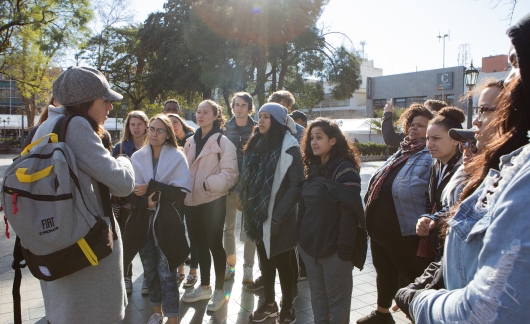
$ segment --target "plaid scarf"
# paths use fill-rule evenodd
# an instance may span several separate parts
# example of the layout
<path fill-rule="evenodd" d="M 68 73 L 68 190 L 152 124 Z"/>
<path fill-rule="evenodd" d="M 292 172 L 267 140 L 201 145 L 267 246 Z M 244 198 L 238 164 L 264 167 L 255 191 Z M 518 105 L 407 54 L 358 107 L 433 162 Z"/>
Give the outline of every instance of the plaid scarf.
<path fill-rule="evenodd" d="M 408 136 L 400 143 L 401 149 L 400 155 L 398 155 L 383 168 L 379 169 L 374 176 L 368 191 L 369 194 L 366 203 L 366 209 L 367 211 L 372 201 L 378 198 L 379 191 L 380 191 L 385 180 L 389 173 L 395 168 L 406 162 L 410 156 L 424 149 L 426 145 L 426 138 L 418 138 L 411 141 Z"/>
<path fill-rule="evenodd" d="M 268 207 L 277 165 L 281 154 L 282 145 L 279 146 L 273 150 L 263 153 L 259 153 L 255 148 L 250 154 L 243 157 L 241 180 L 240 200 L 243 210 L 245 228 L 244 229 L 250 239 L 258 244 L 263 238 L 263 223 L 268 219 Z M 255 146 L 259 147 L 261 139 Z"/>

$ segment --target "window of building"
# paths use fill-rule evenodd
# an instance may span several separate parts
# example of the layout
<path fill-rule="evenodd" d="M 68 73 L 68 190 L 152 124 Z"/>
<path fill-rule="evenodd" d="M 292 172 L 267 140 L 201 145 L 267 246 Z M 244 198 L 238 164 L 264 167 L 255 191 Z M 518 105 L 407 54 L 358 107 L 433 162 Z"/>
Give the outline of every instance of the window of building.
<path fill-rule="evenodd" d="M 454 102 L 455 102 L 454 98 L 454 94 L 447 94 L 443 95 L 443 98 L 442 95 L 435 95 L 435 99 L 437 100 L 441 100 L 446 102 L 449 106 L 454 106 Z"/>
<path fill-rule="evenodd" d="M 399 108 L 405 108 L 407 107 L 406 102 L 406 98 L 398 98 L 394 99 L 394 107 Z"/>
<path fill-rule="evenodd" d="M 332 98 L 331 94 L 325 94 L 324 99 L 322 102 L 314 107 L 312 108 L 318 108 L 343 107 L 347 107 L 351 104 L 349 99 L 343 100 L 336 100 Z"/>
<path fill-rule="evenodd" d="M 383 109 L 386 104 L 386 99 L 376 99 L 378 100 L 373 100 L 373 109 Z"/>
<path fill-rule="evenodd" d="M 412 104 L 416 103 L 423 104 L 426 99 L 426 96 L 422 96 L 424 97 L 411 97 L 405 98 L 406 107 L 410 107 Z"/>

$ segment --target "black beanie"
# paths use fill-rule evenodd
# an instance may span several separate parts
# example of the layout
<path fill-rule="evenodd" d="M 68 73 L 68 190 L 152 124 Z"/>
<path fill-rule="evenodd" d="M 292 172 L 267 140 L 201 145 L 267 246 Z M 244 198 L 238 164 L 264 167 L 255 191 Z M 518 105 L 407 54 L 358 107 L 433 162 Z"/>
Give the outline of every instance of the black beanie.
<path fill-rule="evenodd" d="M 514 25 L 507 30 L 507 34 L 510 38 L 515 49 L 518 62 L 526 105 L 530 107 L 530 14 L 527 14 Z"/>

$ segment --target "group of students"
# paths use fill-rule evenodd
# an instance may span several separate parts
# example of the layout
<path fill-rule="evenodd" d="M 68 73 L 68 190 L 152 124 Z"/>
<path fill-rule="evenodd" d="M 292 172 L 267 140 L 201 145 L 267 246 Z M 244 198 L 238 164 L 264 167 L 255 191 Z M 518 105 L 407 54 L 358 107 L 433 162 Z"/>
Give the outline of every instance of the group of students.
<path fill-rule="evenodd" d="M 190 272 L 182 302 L 209 300 L 207 310 L 218 311 L 228 300 L 223 288 L 224 280 L 233 276 L 235 264 L 235 208 L 240 211 L 245 244 L 243 280 L 252 285 L 264 287 L 265 300 L 249 317 L 255 323 L 274 316 L 280 324 L 296 323 L 294 308 L 299 260 L 305 263 L 315 323 L 349 323 L 354 266 L 362 270 L 366 258 L 368 233 L 377 280 L 377 309 L 356 323 L 394 323 L 390 310 L 400 309 L 415 323 L 520 323 L 529 317 L 530 294 L 522 288 L 530 266 L 530 245 L 526 198 L 530 174 L 528 135 L 530 120 L 530 14 L 510 29 L 512 73 L 503 83 L 492 82 L 482 91 L 476 111 L 474 134 L 462 129 L 463 113 L 455 107 L 426 107 L 434 102 L 412 105 L 401 117 L 400 149 L 370 179 L 364 207 L 361 198 L 360 160 L 354 145 L 348 141 L 335 123 L 325 117 L 311 121 L 305 130 L 287 115 L 292 101 L 285 91 L 271 95 L 270 101 L 259 109 L 257 123 L 251 119 L 252 97 L 246 93 L 235 93 L 232 103 L 234 118 L 225 125 L 219 105 L 208 99 L 199 104 L 196 115 L 198 130 L 188 127 L 175 110 L 149 118 L 140 111 L 132 111 L 126 119 L 124 137 L 111 153 L 104 141 L 106 134 L 102 126 L 119 95 L 111 90 L 103 75 L 95 69 L 72 67 L 62 73 L 52 86 L 58 108 L 51 105 L 34 138 L 47 134 L 63 115 L 74 115 L 65 137 L 76 159 L 81 189 L 90 197 L 89 206 L 102 216 L 102 198 L 96 183 L 107 185 L 113 198 L 119 225 L 112 254 L 100 261 L 98 266 L 85 268 L 61 279 L 41 283 L 48 323 L 115 323 L 125 318 L 126 289 L 132 287 L 130 262 L 138 252 L 143 266 L 146 289 L 154 312 L 148 323 L 179 323 L 179 283 L 184 280 L 183 265 L 191 255 Z M 261 276 L 259 285 L 251 279 L 255 249 L 258 253 Z M 279 312 L 275 292 L 276 270 L 279 276 L 282 295 Z M 392 108 L 387 105 L 383 125 L 387 138 Z M 213 257 L 215 281 L 211 283 L 210 268 Z M 199 267 L 201 284 L 195 287 Z M 165 110 L 179 105 L 170 101 Z"/>
<path fill-rule="evenodd" d="M 377 275 L 377 308 L 356 323 L 395 323 L 390 312 L 400 309 L 415 323 L 522 323 L 528 321 L 530 296 L 521 286 L 528 273 L 530 256 L 528 232 L 530 223 L 525 212 L 529 203 L 523 198 L 528 190 L 529 165 L 530 95 L 530 14 L 507 31 L 512 43 L 509 56 L 512 69 L 505 81 L 485 79 L 470 96 L 480 94 L 473 121 L 474 130 L 463 130 L 461 124 L 464 120 L 464 114 L 457 108 L 445 107 L 443 102 L 429 100 L 422 105 L 412 105 L 400 118 L 404 134 L 396 134 L 391 126 L 392 108 L 387 104 L 383 121 L 383 136 L 388 145 L 399 142 L 400 148 L 372 177 L 365 199 L 367 225 L 373 262 Z"/>

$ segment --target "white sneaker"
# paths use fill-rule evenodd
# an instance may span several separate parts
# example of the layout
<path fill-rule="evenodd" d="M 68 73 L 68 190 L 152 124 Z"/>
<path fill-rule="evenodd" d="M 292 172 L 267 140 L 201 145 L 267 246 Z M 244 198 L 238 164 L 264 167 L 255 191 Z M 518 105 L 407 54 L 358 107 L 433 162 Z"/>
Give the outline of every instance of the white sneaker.
<path fill-rule="evenodd" d="M 126 291 L 127 294 L 131 294 L 133 290 L 133 285 L 132 278 L 130 277 L 125 277 L 124 279 L 125 283 L 125 287 Z"/>
<path fill-rule="evenodd" d="M 253 268 L 251 267 L 244 267 L 243 270 L 243 278 L 242 282 L 245 283 L 249 283 L 253 282 Z"/>
<path fill-rule="evenodd" d="M 147 323 L 148 324 L 162 324 L 164 319 L 163 315 L 159 313 L 155 313 L 151 315 Z"/>
<path fill-rule="evenodd" d="M 224 280 L 227 281 L 233 278 L 235 273 L 235 271 L 234 266 L 232 266 L 227 263 L 225 269 L 225 273 Z"/>
<path fill-rule="evenodd" d="M 144 295 L 148 295 L 149 293 L 146 280 L 145 277 L 144 277 L 142 285 L 142 289 L 141 294 Z"/>
<path fill-rule="evenodd" d="M 208 311 L 214 312 L 218 310 L 223 306 L 226 301 L 225 293 L 224 289 L 220 290 L 216 289 L 210 299 L 207 308 Z"/>
<path fill-rule="evenodd" d="M 205 289 L 203 286 L 199 286 L 196 288 L 188 291 L 183 295 L 181 299 L 183 302 L 190 303 L 195 302 L 201 300 L 209 300 L 212 294 L 212 288 Z"/>
<path fill-rule="evenodd" d="M 186 281 L 184 281 L 183 287 L 187 288 L 192 287 L 195 285 L 198 279 L 197 275 L 192 275 L 190 273 L 187 277 Z"/>

